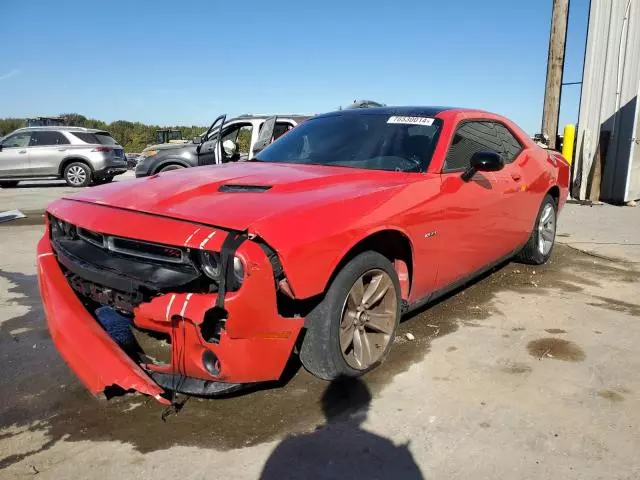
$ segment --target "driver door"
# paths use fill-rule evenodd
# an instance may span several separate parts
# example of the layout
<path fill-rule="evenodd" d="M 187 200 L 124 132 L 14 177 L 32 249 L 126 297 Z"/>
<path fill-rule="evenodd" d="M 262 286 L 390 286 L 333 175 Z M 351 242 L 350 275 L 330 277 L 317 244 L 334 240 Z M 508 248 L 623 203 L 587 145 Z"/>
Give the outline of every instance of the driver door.
<path fill-rule="evenodd" d="M 208 165 L 221 163 L 220 160 L 222 158 L 221 153 L 221 142 L 219 142 L 220 134 L 226 119 L 226 115 L 221 115 L 215 119 L 203 137 L 203 142 L 197 147 L 198 159 L 198 165 Z"/>
<path fill-rule="evenodd" d="M 468 182 L 461 179 L 461 173 L 469 166 L 473 153 L 482 152 L 502 153 L 502 144 L 492 123 L 480 120 L 470 120 L 459 123 L 448 150 L 441 175 L 441 197 L 443 216 L 437 227 L 442 249 L 439 256 L 438 286 L 449 285 L 464 278 L 505 257 L 515 248 L 516 244 L 513 233 L 514 226 L 506 214 L 513 200 L 514 182 L 503 170 L 496 172 L 477 172 Z"/>

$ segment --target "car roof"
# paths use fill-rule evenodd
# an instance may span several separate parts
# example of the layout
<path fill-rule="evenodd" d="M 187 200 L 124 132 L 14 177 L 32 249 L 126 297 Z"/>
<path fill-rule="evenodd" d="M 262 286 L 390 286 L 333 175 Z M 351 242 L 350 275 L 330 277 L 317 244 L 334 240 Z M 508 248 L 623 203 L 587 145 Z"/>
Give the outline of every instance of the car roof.
<path fill-rule="evenodd" d="M 244 119 L 266 119 L 272 117 L 284 118 L 288 119 L 299 120 L 305 120 L 312 117 L 312 115 L 296 114 L 243 114 L 232 118 L 228 118 L 226 122 Z"/>
<path fill-rule="evenodd" d="M 319 115 L 317 117 L 322 117 L 346 115 L 387 115 L 410 116 L 421 116 L 434 117 L 445 111 L 452 110 L 461 110 L 453 107 L 433 106 L 385 106 L 383 107 L 352 108 L 334 111 Z"/>
<path fill-rule="evenodd" d="M 71 126 L 33 126 L 31 127 L 23 127 L 16 130 L 14 132 L 27 131 L 52 131 L 50 130 L 59 131 L 77 132 L 92 133 L 101 132 L 108 133 L 104 130 L 98 129 L 93 129 L 81 127 Z"/>

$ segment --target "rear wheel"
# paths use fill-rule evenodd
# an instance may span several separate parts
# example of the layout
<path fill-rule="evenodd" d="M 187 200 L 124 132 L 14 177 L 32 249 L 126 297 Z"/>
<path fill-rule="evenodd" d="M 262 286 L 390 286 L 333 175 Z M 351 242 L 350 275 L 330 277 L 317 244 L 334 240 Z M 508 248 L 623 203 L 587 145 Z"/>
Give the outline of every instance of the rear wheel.
<path fill-rule="evenodd" d="M 377 252 L 369 251 L 357 256 L 346 264 L 333 281 L 324 299 L 308 316 L 308 326 L 300 354 L 301 361 L 305 368 L 317 377 L 327 380 L 332 380 L 341 376 L 356 376 L 361 375 L 377 367 L 385 358 L 392 344 L 400 317 L 400 309 L 401 303 L 399 282 L 393 264 L 385 257 Z"/>
<path fill-rule="evenodd" d="M 64 179 L 70 187 L 84 187 L 89 185 L 92 180 L 92 171 L 87 165 L 81 162 L 73 162 L 65 167 L 64 174 Z"/>
<path fill-rule="evenodd" d="M 186 168 L 182 165 L 176 164 L 171 164 L 161 168 L 158 172 L 159 173 L 175 170 Z"/>
<path fill-rule="evenodd" d="M 19 182 L 20 181 L 0 181 L 0 188 L 13 188 L 17 186 Z"/>
<path fill-rule="evenodd" d="M 541 205 L 534 228 L 528 241 L 524 248 L 516 255 L 516 260 L 528 264 L 539 265 L 545 263 L 550 257 L 555 243 L 556 229 L 557 205 L 554 198 L 550 195 L 546 195 Z"/>

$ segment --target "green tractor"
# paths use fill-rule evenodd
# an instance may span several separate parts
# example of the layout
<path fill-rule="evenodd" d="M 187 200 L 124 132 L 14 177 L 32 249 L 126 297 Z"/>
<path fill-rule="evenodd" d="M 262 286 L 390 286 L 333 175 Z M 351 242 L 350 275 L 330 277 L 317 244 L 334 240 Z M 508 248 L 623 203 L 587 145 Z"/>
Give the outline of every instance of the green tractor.
<path fill-rule="evenodd" d="M 155 140 L 156 144 L 165 144 L 167 143 L 178 144 L 187 143 L 182 137 L 182 131 L 175 129 L 158 129 L 155 133 Z"/>
<path fill-rule="evenodd" d="M 63 117 L 37 117 L 33 118 L 28 118 L 26 121 L 26 127 L 51 126 L 65 126 L 67 120 Z"/>

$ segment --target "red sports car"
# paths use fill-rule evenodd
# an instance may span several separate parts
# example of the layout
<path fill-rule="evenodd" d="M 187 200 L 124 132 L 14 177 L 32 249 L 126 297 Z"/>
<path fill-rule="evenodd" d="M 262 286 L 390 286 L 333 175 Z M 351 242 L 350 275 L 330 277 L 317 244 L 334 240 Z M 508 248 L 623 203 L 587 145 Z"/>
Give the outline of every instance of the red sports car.
<path fill-rule="evenodd" d="M 542 264 L 550 257 L 555 239 L 557 215 L 567 196 L 569 165 L 559 154 L 539 148 L 512 121 L 484 111 L 431 107 L 386 107 L 337 111 L 312 118 L 265 149 L 249 162 L 168 172 L 131 182 L 122 182 L 91 189 L 57 200 L 48 207 L 46 232 L 38 246 L 39 282 L 49 328 L 60 353 L 86 386 L 96 394 L 112 386 L 140 391 L 167 403 L 166 391 L 213 395 L 246 384 L 278 379 L 296 346 L 304 367 L 323 380 L 362 374 L 380 365 L 391 346 L 401 315 L 423 305 L 512 256 L 522 262 Z"/>

